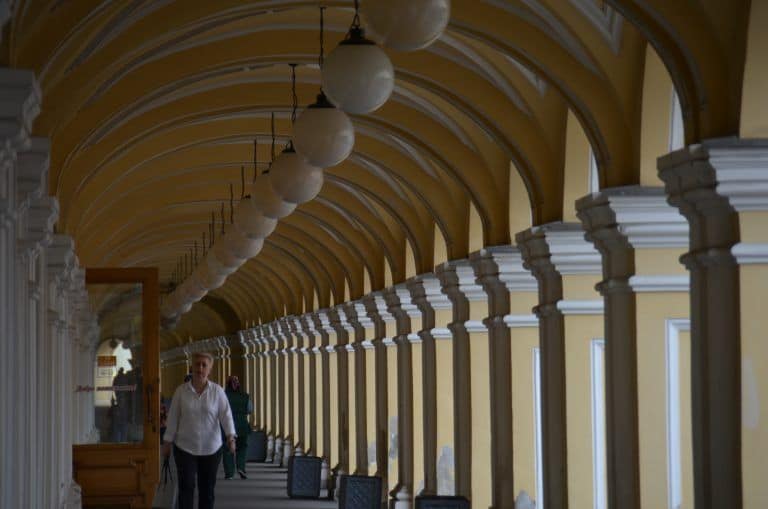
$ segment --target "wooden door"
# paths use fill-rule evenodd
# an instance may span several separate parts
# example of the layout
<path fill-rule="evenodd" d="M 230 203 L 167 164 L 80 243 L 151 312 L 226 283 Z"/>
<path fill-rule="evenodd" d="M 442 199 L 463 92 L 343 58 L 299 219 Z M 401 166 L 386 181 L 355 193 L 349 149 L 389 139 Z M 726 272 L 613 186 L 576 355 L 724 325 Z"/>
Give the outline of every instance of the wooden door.
<path fill-rule="evenodd" d="M 75 445 L 73 449 L 74 476 L 82 491 L 84 507 L 113 507 L 151 508 L 159 477 L 159 308 L 159 293 L 158 272 L 156 268 L 87 268 L 86 283 L 92 308 L 98 324 L 98 344 L 94 361 L 94 426 L 99 436 L 95 443 Z"/>

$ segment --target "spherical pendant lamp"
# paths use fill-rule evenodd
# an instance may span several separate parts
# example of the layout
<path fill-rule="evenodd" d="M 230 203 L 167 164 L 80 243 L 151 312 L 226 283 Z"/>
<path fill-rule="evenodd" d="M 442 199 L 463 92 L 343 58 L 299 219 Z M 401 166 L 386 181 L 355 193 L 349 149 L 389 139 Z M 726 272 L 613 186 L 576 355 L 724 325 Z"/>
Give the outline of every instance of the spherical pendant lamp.
<path fill-rule="evenodd" d="M 317 97 L 317 101 L 306 108 L 298 118 L 293 127 L 293 141 L 296 152 L 303 156 L 309 163 L 320 168 L 327 168 L 337 165 L 349 156 L 354 146 L 355 137 L 353 125 L 347 114 L 330 103 L 322 91 Z"/>
<path fill-rule="evenodd" d="M 232 254 L 236 257 L 247 260 L 257 255 L 262 249 L 264 242 L 263 237 L 257 238 L 250 238 L 242 233 L 239 229 L 235 228 L 228 232 L 225 239 Z"/>
<path fill-rule="evenodd" d="M 211 252 L 209 252 L 205 260 L 209 271 L 213 274 L 227 276 L 237 270 L 237 267 L 229 266 L 224 264 Z"/>
<path fill-rule="evenodd" d="M 243 236 L 253 240 L 266 237 L 273 232 L 277 224 L 277 219 L 267 216 L 259 209 L 255 205 L 251 197 L 249 197 L 241 200 L 235 210 L 235 229 Z"/>
<path fill-rule="evenodd" d="M 220 238 L 209 252 L 208 257 L 214 256 L 222 265 L 233 269 L 233 272 L 239 268 L 247 260 L 234 254 L 231 249 L 228 241 L 229 233 Z"/>
<path fill-rule="evenodd" d="M 289 145 L 274 162 L 270 171 L 272 187 L 279 196 L 287 202 L 298 204 L 305 203 L 315 198 L 322 188 L 324 178 L 322 169 L 312 165 L 294 150 L 291 144 Z"/>
<path fill-rule="evenodd" d="M 210 291 L 221 287 L 225 282 L 227 275 L 211 271 L 207 264 L 201 264 L 198 268 L 201 283 Z"/>
<path fill-rule="evenodd" d="M 450 18 L 450 0 L 361 0 L 360 12 L 368 35 L 373 39 L 386 47 L 401 51 L 410 51 L 422 49 L 428 46 L 438 39 L 447 26 Z"/>
<path fill-rule="evenodd" d="M 296 207 L 296 202 L 285 202 L 274 190 L 271 183 L 270 174 L 265 173 L 258 176 L 252 185 L 251 192 L 251 199 L 254 207 L 268 217 L 278 219 L 285 217 L 294 211 Z"/>
<path fill-rule="evenodd" d="M 387 101 L 394 89 L 394 69 L 386 53 L 372 41 L 365 38 L 362 28 L 353 25 L 346 38 L 326 57 L 322 71 L 322 87 L 329 100 L 340 109 L 353 114 L 363 114 L 375 111 Z"/>

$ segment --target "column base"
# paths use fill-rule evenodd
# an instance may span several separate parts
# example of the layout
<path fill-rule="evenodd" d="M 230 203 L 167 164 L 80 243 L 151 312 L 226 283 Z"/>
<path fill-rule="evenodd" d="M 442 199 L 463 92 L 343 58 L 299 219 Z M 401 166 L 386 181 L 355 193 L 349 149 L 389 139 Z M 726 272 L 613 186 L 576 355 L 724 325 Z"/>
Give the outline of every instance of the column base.
<path fill-rule="evenodd" d="M 329 464 L 325 458 L 323 458 L 321 469 L 321 482 L 320 480 L 321 489 L 327 490 L 329 486 L 330 468 Z"/>
<path fill-rule="evenodd" d="M 269 434 L 267 440 L 267 455 L 265 461 L 270 463 L 274 461 L 275 441 L 274 435 Z"/>
<path fill-rule="evenodd" d="M 61 507 L 63 509 L 82 509 L 82 494 L 81 487 L 73 480 L 70 485 L 69 489 L 65 496 L 64 500 Z"/>
<path fill-rule="evenodd" d="M 283 444 L 283 449 L 281 466 L 287 467 L 289 458 L 290 458 L 293 448 L 290 440 L 286 439 Z"/>
<path fill-rule="evenodd" d="M 389 509 L 411 509 L 413 506 L 413 497 L 408 488 L 404 486 L 396 487 L 390 494 L 391 498 L 389 502 Z"/>
<path fill-rule="evenodd" d="M 277 436 L 275 440 L 274 446 L 274 450 L 273 463 L 280 465 L 282 465 L 283 447 L 283 441 L 282 437 Z"/>

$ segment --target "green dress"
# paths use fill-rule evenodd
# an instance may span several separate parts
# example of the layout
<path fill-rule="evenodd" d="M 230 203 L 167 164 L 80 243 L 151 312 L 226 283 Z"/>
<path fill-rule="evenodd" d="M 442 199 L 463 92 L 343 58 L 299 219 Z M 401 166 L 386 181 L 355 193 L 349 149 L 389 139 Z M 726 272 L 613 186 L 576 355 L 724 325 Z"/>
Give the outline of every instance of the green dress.
<path fill-rule="evenodd" d="M 248 421 L 248 416 L 252 410 L 252 404 L 249 396 L 246 392 L 226 390 L 226 395 L 229 401 L 232 413 L 237 436 L 236 441 L 236 459 L 224 443 L 224 468 L 226 477 L 233 477 L 235 473 L 235 462 L 238 471 L 245 472 L 247 453 L 247 442 L 250 431 L 250 425 Z"/>

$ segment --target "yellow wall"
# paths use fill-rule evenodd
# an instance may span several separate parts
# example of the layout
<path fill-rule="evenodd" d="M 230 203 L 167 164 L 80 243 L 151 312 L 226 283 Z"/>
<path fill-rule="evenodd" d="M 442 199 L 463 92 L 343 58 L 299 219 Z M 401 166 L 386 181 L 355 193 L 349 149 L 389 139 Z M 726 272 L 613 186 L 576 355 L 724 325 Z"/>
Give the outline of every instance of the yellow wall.
<path fill-rule="evenodd" d="M 641 127 L 640 154 L 640 184 L 648 186 L 663 186 L 663 182 L 659 179 L 657 169 L 657 158 L 668 153 L 670 149 L 670 124 L 672 109 L 672 100 L 673 86 L 669 73 L 651 45 L 646 45 L 645 72 L 643 80 L 642 121 Z"/>
<path fill-rule="evenodd" d="M 470 338 L 471 374 L 472 446 L 472 506 L 477 507 L 491 507 L 491 474 L 490 461 L 491 457 L 490 406 L 489 349 L 487 332 L 472 332 Z"/>
<path fill-rule="evenodd" d="M 569 109 L 567 120 L 564 181 L 563 208 L 563 220 L 567 222 L 578 222 L 574 204 L 576 200 L 589 193 L 590 144 L 578 120 Z"/>
<path fill-rule="evenodd" d="M 433 227 L 434 231 L 434 265 L 436 266 L 448 261 L 448 255 L 446 242 L 444 237 L 436 223 Z"/>
<path fill-rule="evenodd" d="M 567 424 L 568 490 L 569 506 L 576 508 L 590 508 L 594 506 L 593 481 L 593 470 L 594 466 L 593 455 L 591 385 L 591 343 L 593 339 L 603 338 L 603 316 L 571 315 L 565 317 L 566 338 L 565 342 L 566 356 L 566 404 Z"/>
<path fill-rule="evenodd" d="M 339 431 L 338 406 L 338 368 L 337 357 L 335 353 L 330 353 L 329 357 L 330 373 L 330 399 L 329 403 L 330 407 L 330 450 L 328 455 L 331 468 L 335 468 L 339 459 L 338 456 L 338 435 Z"/>
<path fill-rule="evenodd" d="M 768 34 L 765 29 L 768 24 L 768 3 L 764 1 L 752 1 L 751 6 L 743 87 L 741 114 L 740 136 L 744 138 L 768 137 L 768 102 L 765 97 L 765 92 L 768 85 L 768 66 L 766 66 L 766 53 L 768 49 Z"/>
<path fill-rule="evenodd" d="M 515 165 L 510 161 L 509 196 L 509 214 L 510 238 L 514 239 L 515 234 L 530 227 L 532 223 L 532 217 L 530 199 L 525 185 Z"/>
<path fill-rule="evenodd" d="M 532 499 L 538 500 L 539 496 L 536 492 L 535 431 L 534 371 L 534 350 L 539 344 L 539 333 L 538 328 L 516 328 L 511 331 L 511 349 L 513 416 L 513 471 L 516 494 L 523 490 L 527 492 Z"/>
<path fill-rule="evenodd" d="M 377 470 L 376 456 L 370 453 L 376 450 L 376 379 L 375 367 L 376 362 L 374 349 L 366 349 L 366 388 L 367 420 L 367 428 L 368 460 L 369 475 L 375 474 Z M 367 331 L 366 337 L 370 338 L 374 337 L 372 332 Z"/>
<path fill-rule="evenodd" d="M 351 351 L 347 353 L 348 363 L 348 398 L 349 402 L 348 421 L 349 467 L 348 473 L 354 473 L 357 467 L 356 448 L 356 407 L 355 392 L 356 382 L 355 373 L 356 365 L 355 352 Z"/>
<path fill-rule="evenodd" d="M 668 495 L 667 384 L 667 344 L 666 339 L 667 319 L 688 319 L 688 293 L 642 293 L 637 295 L 637 341 L 638 361 L 639 433 L 642 504 L 643 509 L 652 509 L 668 506 Z M 690 422 L 690 350 L 685 340 L 686 334 L 680 334 L 679 342 L 680 376 L 681 444 L 689 444 L 681 448 L 683 480 L 691 474 L 692 462 L 690 452 L 691 435 Z M 683 508 L 692 507 L 692 492 L 683 492 Z M 685 455 L 686 448 L 690 454 Z"/>
<path fill-rule="evenodd" d="M 437 339 L 436 344 L 437 390 L 437 447 L 438 469 L 441 469 L 440 459 L 444 452 L 444 448 L 448 448 L 453 452 L 454 446 L 453 383 L 452 344 L 449 339 Z M 449 466 L 444 465 L 449 470 L 450 485 L 447 491 L 441 491 L 440 494 L 453 494 L 455 478 L 454 466 L 452 461 Z"/>
<path fill-rule="evenodd" d="M 407 279 L 416 276 L 417 274 L 415 258 L 410 242 L 406 241 L 405 244 L 405 279 Z"/>
<path fill-rule="evenodd" d="M 398 435 L 397 425 L 393 422 L 392 417 L 398 417 L 397 396 L 397 354 L 395 345 L 389 345 L 387 348 L 387 369 L 388 391 L 388 413 L 387 424 L 389 432 L 387 439 L 388 441 L 387 448 L 389 456 L 389 477 L 388 481 L 389 491 L 394 489 L 398 480 L 398 459 L 397 450 L 391 450 L 392 441 L 390 437 Z"/>
<path fill-rule="evenodd" d="M 413 421 L 414 425 L 413 436 L 414 452 L 413 450 L 414 464 L 414 492 L 418 494 L 423 483 L 424 474 L 424 452 L 423 445 L 424 441 L 423 424 L 423 392 L 422 347 L 421 343 L 414 343 L 412 347 L 413 377 Z"/>
<path fill-rule="evenodd" d="M 316 422 L 311 424 L 317 429 L 316 433 L 317 441 L 316 445 L 317 449 L 317 455 L 324 457 L 328 457 L 329 451 L 324 450 L 323 441 L 324 432 L 323 409 L 325 404 L 323 396 L 322 359 L 322 355 L 318 352 L 315 357 L 316 361 Z M 319 337 L 315 340 L 319 343 L 321 339 Z"/>
<path fill-rule="evenodd" d="M 765 461 L 768 456 L 768 425 L 765 417 L 768 404 L 768 345 L 765 332 L 768 328 L 768 318 L 766 318 L 766 301 L 768 301 L 768 267 L 764 264 L 744 266 L 740 267 L 741 293 L 742 404 L 742 452 L 744 509 L 764 508 L 768 499 L 768 485 L 765 481 L 768 473 Z"/>
<path fill-rule="evenodd" d="M 469 207 L 469 253 L 480 250 L 484 246 L 483 235 L 483 228 L 481 219 L 479 214 L 473 203 L 470 202 Z"/>

